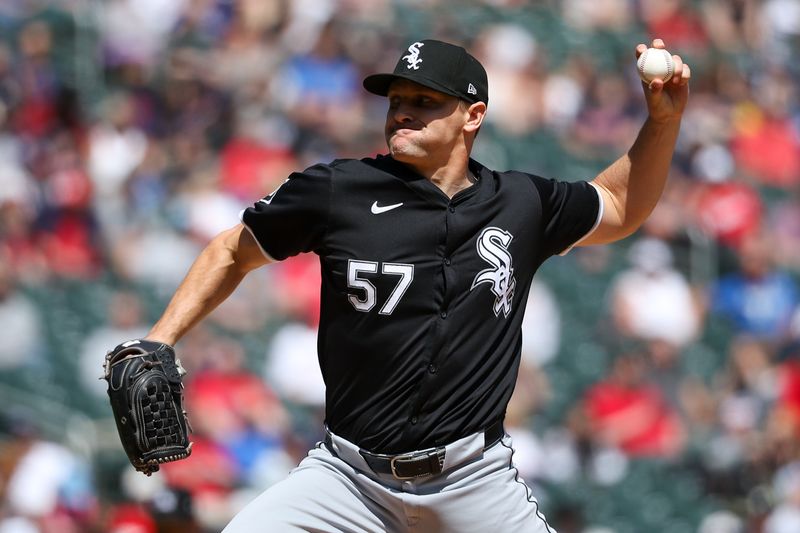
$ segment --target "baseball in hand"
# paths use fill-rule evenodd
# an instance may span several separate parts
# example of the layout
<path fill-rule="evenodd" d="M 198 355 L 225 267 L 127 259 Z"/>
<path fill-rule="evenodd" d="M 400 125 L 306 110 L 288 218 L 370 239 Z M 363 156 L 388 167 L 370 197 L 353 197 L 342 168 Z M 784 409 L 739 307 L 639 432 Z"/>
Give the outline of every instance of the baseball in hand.
<path fill-rule="evenodd" d="M 640 77 L 645 83 L 649 83 L 656 79 L 662 79 L 665 83 L 672 77 L 675 67 L 671 54 L 666 49 L 653 48 L 649 48 L 639 56 L 637 63 L 637 69 Z"/>

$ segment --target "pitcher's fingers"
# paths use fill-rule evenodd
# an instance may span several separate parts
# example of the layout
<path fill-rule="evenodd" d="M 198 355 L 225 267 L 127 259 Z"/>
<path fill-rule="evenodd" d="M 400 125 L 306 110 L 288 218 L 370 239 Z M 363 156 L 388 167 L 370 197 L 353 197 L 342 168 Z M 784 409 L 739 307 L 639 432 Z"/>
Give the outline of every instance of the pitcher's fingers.
<path fill-rule="evenodd" d="M 680 79 L 682 78 L 683 70 L 685 66 L 680 56 L 676 55 L 673 55 L 672 58 L 674 66 L 673 75 L 670 81 L 671 81 L 675 84 L 678 84 Z"/>
<path fill-rule="evenodd" d="M 640 43 L 635 48 L 635 55 L 637 59 L 641 56 L 642 53 L 648 49 L 647 45 Z"/>
<path fill-rule="evenodd" d="M 675 82 L 680 85 L 684 85 L 688 84 L 691 76 L 691 70 L 689 64 L 683 64 L 682 75 Z"/>
<path fill-rule="evenodd" d="M 655 48 L 664 49 L 666 48 L 663 40 L 659 38 L 657 38 L 652 41 L 652 46 L 650 47 Z"/>
<path fill-rule="evenodd" d="M 659 92 L 663 90 L 665 85 L 664 81 L 660 78 L 656 78 L 651 81 L 648 85 L 649 90 L 654 94 Z"/>

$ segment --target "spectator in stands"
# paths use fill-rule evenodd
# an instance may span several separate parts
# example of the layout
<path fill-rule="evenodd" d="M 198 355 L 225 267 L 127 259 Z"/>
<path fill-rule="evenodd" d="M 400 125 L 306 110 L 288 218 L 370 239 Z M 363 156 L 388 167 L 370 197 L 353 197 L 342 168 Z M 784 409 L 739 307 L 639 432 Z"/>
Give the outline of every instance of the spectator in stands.
<path fill-rule="evenodd" d="M 744 240 L 739 250 L 739 265 L 738 270 L 722 277 L 711 289 L 711 311 L 729 320 L 738 333 L 747 334 L 765 341 L 782 342 L 788 334 L 792 316 L 800 301 L 800 294 L 796 283 L 788 273 L 777 268 L 774 263 L 774 248 L 770 235 L 765 232 L 751 236 Z"/>
<path fill-rule="evenodd" d="M 719 183 L 704 183 L 696 186 L 692 200 L 692 213 L 697 225 L 713 239 L 725 246 L 738 250 L 744 241 L 750 239 L 761 230 L 764 213 L 764 206 L 757 189 L 745 182 L 732 180 Z"/>
<path fill-rule="evenodd" d="M 4 484 L 4 510 L 9 517 L 17 517 L 17 522 L 27 527 L 36 523 L 36 531 L 42 533 L 54 533 L 59 532 L 76 533 L 87 530 L 92 522 L 94 508 L 97 502 L 87 461 L 62 444 L 42 438 L 30 421 L 31 412 L 19 412 L 12 416 L 11 434 L 12 438 L 6 443 L 13 459 Z M 8 520 L 0 526 L 11 527 L 12 522 Z"/>
<path fill-rule="evenodd" d="M 673 255 L 668 245 L 659 239 L 647 238 L 635 242 L 627 254 L 632 267 L 618 274 L 612 285 L 609 298 L 614 324 L 621 334 L 630 338 L 646 341 L 663 341 L 676 348 L 684 347 L 697 338 L 702 324 L 702 313 L 701 308 L 685 276 L 673 267 Z"/>
<path fill-rule="evenodd" d="M 300 439 L 313 446 L 314 442 L 322 437 L 319 432 L 324 416 L 325 388 L 317 356 L 317 331 L 320 309 L 320 294 L 318 288 L 320 281 L 320 265 L 314 256 L 300 255 L 274 265 L 272 291 L 279 312 L 286 320 L 277 330 L 267 347 L 263 373 L 266 381 L 272 384 L 279 395 L 297 414 L 294 429 Z"/>
<path fill-rule="evenodd" d="M 107 384 L 99 379 L 98 369 L 102 367 L 108 347 L 120 342 L 119 339 L 134 339 L 139 338 L 146 333 L 147 328 L 144 324 L 145 316 L 140 296 L 135 291 L 118 289 L 112 292 L 106 302 L 96 304 L 105 306 L 107 322 L 98 325 L 93 331 L 89 332 L 79 350 L 80 378 L 86 392 L 96 397 L 105 399 Z"/>
<path fill-rule="evenodd" d="M 528 366 L 540 367 L 552 360 L 560 351 L 562 330 L 561 321 L 561 313 L 558 302 L 552 289 L 544 282 L 540 280 L 534 280 L 531 287 L 522 327 L 523 332 L 522 359 Z"/>
<path fill-rule="evenodd" d="M 242 205 L 234 197 L 220 189 L 218 181 L 218 169 L 216 165 L 209 163 L 196 165 L 188 175 L 168 208 L 175 212 L 175 216 L 189 236 L 198 242 L 203 243 L 207 242 L 225 228 L 231 217 L 237 217 Z"/>
<path fill-rule="evenodd" d="M 776 262 L 782 267 L 795 272 L 800 272 L 800 187 L 795 187 L 790 197 L 784 199 L 776 203 L 768 215 L 768 223 L 773 232 L 775 243 Z"/>
<path fill-rule="evenodd" d="M 124 92 L 119 92 L 106 98 L 102 104 L 105 108 L 100 120 L 90 130 L 88 140 L 88 157 L 87 166 L 94 189 L 93 194 L 94 206 L 104 225 L 112 227 L 122 224 L 119 215 L 124 206 L 125 200 L 124 194 L 125 184 L 133 170 L 142 163 L 147 152 L 148 139 L 136 123 L 136 112 L 135 103 L 131 95 Z"/>
<path fill-rule="evenodd" d="M 280 101 L 295 124 L 301 128 L 301 142 L 309 142 L 316 137 L 318 142 L 325 138 L 329 141 L 343 141 L 355 135 L 360 130 L 361 120 L 359 93 L 360 89 L 360 76 L 351 59 L 345 55 L 340 36 L 339 21 L 333 19 L 323 26 L 310 50 L 290 58 L 280 71 L 275 96 Z"/>
<path fill-rule="evenodd" d="M 115 507 L 109 514 L 108 522 L 106 526 L 108 533 L 158 533 L 156 521 L 153 518 L 143 507 L 131 504 L 123 504 Z"/>
<path fill-rule="evenodd" d="M 324 382 L 318 367 L 317 352 L 317 330 L 304 321 L 289 321 L 276 332 L 268 348 L 264 374 L 267 381 L 273 384 L 282 398 L 291 403 L 308 408 L 318 416 L 322 415 L 325 398 Z"/>
<path fill-rule="evenodd" d="M 536 74 L 537 45 L 534 37 L 528 29 L 516 24 L 496 24 L 485 27 L 479 36 L 476 50 L 479 58 L 485 66 L 488 78 L 492 80 L 492 113 L 487 115 L 487 123 L 495 125 L 500 132 L 512 136 L 525 136 L 538 129 L 542 121 L 542 80 Z M 503 52 L 513 48 L 517 53 L 511 54 Z"/>
<path fill-rule="evenodd" d="M 686 437 L 684 429 L 678 415 L 668 404 L 658 388 L 648 382 L 645 359 L 638 349 L 624 351 L 615 357 L 609 377 L 589 388 L 582 401 L 592 436 L 596 445 L 618 448 L 631 457 L 675 457 L 683 448 Z"/>
<path fill-rule="evenodd" d="M 714 391 L 717 414 L 713 435 L 702 444 L 705 467 L 719 483 L 725 483 L 730 493 L 744 493 L 749 483 L 747 473 L 749 468 L 754 468 L 763 452 L 757 438 L 764 427 L 772 405 L 778 394 L 777 374 L 770 360 L 771 354 L 762 343 L 748 337 L 739 337 L 731 343 L 726 367 L 719 375 Z"/>
<path fill-rule="evenodd" d="M 764 523 L 763 533 L 791 533 L 800 530 L 800 462 L 795 461 L 779 468 L 773 480 L 773 486 L 778 504 L 769 514 Z"/>
<path fill-rule="evenodd" d="M 193 427 L 192 439 L 193 443 L 192 455 L 186 460 L 163 465 L 162 469 L 167 489 L 175 494 L 186 494 L 190 498 L 192 518 L 209 531 L 217 531 L 228 522 L 244 502 L 285 476 L 294 463 L 287 450 L 287 433 L 290 428 L 287 413 L 275 394 L 258 376 L 246 370 L 243 350 L 239 344 L 215 335 L 210 330 L 199 328 L 188 340 L 185 363 L 189 371 L 186 381 L 186 405 Z"/>
<path fill-rule="evenodd" d="M 7 372 L 24 367 L 32 367 L 38 365 L 40 370 L 47 365 L 43 359 L 45 346 L 43 342 L 44 329 L 38 309 L 35 305 L 24 293 L 19 290 L 7 255 L 0 250 L 0 327 L 6 332 L 4 341 L 0 345 L 0 369 Z"/>
<path fill-rule="evenodd" d="M 776 418 L 782 422 L 788 429 L 791 435 L 800 436 L 800 339 L 790 344 L 780 351 L 781 358 L 776 370 L 777 384 L 776 388 L 777 400 L 774 407 Z"/>
<path fill-rule="evenodd" d="M 663 34 L 674 40 L 678 46 L 688 51 L 693 50 L 702 50 L 707 47 L 708 39 L 704 25 L 697 12 L 689 7 L 689 0 L 672 0 L 668 1 L 650 0 L 642 0 L 641 5 L 641 15 L 648 32 L 652 34 Z"/>
<path fill-rule="evenodd" d="M 39 242 L 50 271 L 59 277 L 85 279 L 94 279 L 101 271 L 101 259 L 99 225 L 92 208 L 93 188 L 87 172 L 83 167 L 74 138 L 65 132 L 60 132 L 48 146 L 43 158 L 47 161 L 41 165 L 43 184 L 44 205 L 37 221 Z"/>
<path fill-rule="evenodd" d="M 697 533 L 745 533 L 744 521 L 734 513 L 726 510 L 719 510 L 705 516 L 701 522 Z"/>
<path fill-rule="evenodd" d="M 270 467 L 285 468 L 289 461 L 283 462 L 283 437 L 289 427 L 287 414 L 274 392 L 257 376 L 244 368 L 244 352 L 239 344 L 220 338 L 211 337 L 211 342 L 204 348 L 209 352 L 204 358 L 206 365 L 195 370 L 187 382 L 186 393 L 187 410 L 192 414 L 193 427 L 198 435 L 211 441 L 208 445 L 218 447 L 234 468 L 234 478 L 240 482 L 264 488 L 270 482 L 281 478 L 283 472 L 268 471 Z M 186 487 L 194 490 L 199 487 Z"/>
<path fill-rule="evenodd" d="M 589 85 L 589 90 L 582 109 L 576 118 L 572 132 L 574 145 L 570 149 L 589 159 L 603 157 L 605 153 L 621 150 L 623 146 L 629 144 L 631 139 L 635 138 L 639 118 L 633 115 L 636 111 L 631 106 L 630 86 L 622 76 L 609 74 L 604 71 L 593 73 L 593 78 Z"/>
<path fill-rule="evenodd" d="M 146 223 L 125 228 L 118 238 L 109 244 L 109 253 L 111 257 L 111 270 L 125 282 L 143 283 L 156 288 L 157 292 L 165 294 L 177 287 L 184 273 L 182 269 L 190 266 L 193 255 L 199 252 L 200 244 L 189 238 L 185 233 L 174 227 L 153 220 Z M 162 251 L 158 261 L 154 261 L 143 250 L 152 249 L 154 245 Z"/>
<path fill-rule="evenodd" d="M 57 130 L 60 124 L 58 104 L 64 88 L 54 61 L 53 36 L 50 26 L 43 21 L 32 19 L 20 27 L 17 39 L 19 53 L 14 64 L 14 78 L 19 84 L 19 90 L 16 95 L 19 99 L 15 104 L 13 118 L 15 130 L 28 136 L 28 141 L 38 141 Z"/>
<path fill-rule="evenodd" d="M 767 185 L 789 188 L 800 183 L 800 131 L 792 114 L 794 103 L 797 99 L 796 83 L 787 72 L 773 67 L 758 78 L 758 85 L 754 88 L 753 97 L 759 101 L 757 106 L 752 102 L 741 102 L 735 112 L 734 135 L 731 141 L 732 150 L 739 168 L 746 174 Z"/>

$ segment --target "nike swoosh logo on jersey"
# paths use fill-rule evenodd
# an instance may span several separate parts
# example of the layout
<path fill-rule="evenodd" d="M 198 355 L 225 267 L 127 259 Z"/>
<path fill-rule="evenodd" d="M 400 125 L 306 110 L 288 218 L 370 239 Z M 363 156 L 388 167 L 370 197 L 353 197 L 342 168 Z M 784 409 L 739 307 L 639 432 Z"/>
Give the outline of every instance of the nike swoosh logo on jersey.
<path fill-rule="evenodd" d="M 372 204 L 371 209 L 372 214 L 380 214 L 394 209 L 399 207 L 403 205 L 403 202 L 399 203 L 385 206 L 379 206 L 377 201 Z"/>

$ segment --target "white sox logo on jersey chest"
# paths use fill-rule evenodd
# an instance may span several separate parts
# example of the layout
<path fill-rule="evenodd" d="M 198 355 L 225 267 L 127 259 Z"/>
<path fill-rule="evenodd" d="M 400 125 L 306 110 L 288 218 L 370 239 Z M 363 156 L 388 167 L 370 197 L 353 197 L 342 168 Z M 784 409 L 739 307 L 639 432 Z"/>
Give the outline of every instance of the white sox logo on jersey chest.
<path fill-rule="evenodd" d="M 513 275 L 512 257 L 507 248 L 513 239 L 513 235 L 506 231 L 495 227 L 490 227 L 483 230 L 476 243 L 477 251 L 481 258 L 493 267 L 480 271 L 475 277 L 470 290 L 483 283 L 491 284 L 491 291 L 496 297 L 493 307 L 494 315 L 499 316 L 500 311 L 503 311 L 505 318 L 509 315 L 516 285 L 516 280 Z"/>

